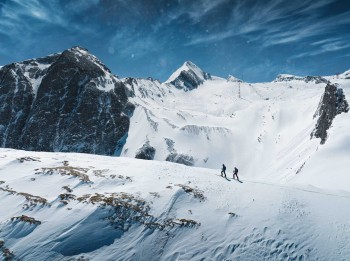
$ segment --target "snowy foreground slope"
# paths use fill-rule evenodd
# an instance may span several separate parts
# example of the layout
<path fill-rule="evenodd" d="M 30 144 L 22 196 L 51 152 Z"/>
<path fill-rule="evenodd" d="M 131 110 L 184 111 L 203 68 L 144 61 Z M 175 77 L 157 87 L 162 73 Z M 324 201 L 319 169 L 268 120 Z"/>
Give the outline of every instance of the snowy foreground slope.
<path fill-rule="evenodd" d="M 7 149 L 0 149 L 0 251 L 11 260 L 350 260 L 350 189 L 344 187 L 344 191 L 316 189 L 309 185 L 278 185 L 268 182 L 262 183 L 253 178 L 242 177 L 243 183 L 220 177 L 218 170 L 186 166 L 169 162 L 149 161 L 128 158 L 66 153 L 29 152 Z M 345 178 L 341 181 L 348 184 L 350 178 Z"/>

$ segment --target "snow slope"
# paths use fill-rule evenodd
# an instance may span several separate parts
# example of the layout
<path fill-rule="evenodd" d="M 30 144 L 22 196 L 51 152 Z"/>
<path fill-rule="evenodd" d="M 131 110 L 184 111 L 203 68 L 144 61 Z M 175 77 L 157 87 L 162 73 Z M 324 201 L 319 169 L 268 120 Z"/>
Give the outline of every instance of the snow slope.
<path fill-rule="evenodd" d="M 270 183 L 262 183 L 254 179 L 243 178 L 243 183 L 219 177 L 219 170 L 191 167 L 173 163 L 91 155 L 86 154 L 31 152 L 1 149 L 0 168 L 0 239 L 3 243 L 2 252 L 6 248 L 15 260 L 240 260 L 350 260 L 350 207 L 350 189 L 343 192 L 314 189 L 288 185 L 282 186 Z M 11 219 L 23 215 L 27 218 Z"/>
<path fill-rule="evenodd" d="M 240 169 L 240 173 L 246 177 L 277 182 L 282 184 L 292 182 L 332 189 L 344 189 L 343 177 L 346 173 L 346 159 L 350 157 L 349 142 L 350 115 L 346 113 L 337 116 L 333 122 L 333 127 L 329 130 L 327 143 L 320 146 L 320 139 L 310 139 L 310 135 L 314 128 L 317 120 L 314 116 L 328 80 L 339 85 L 344 91 L 346 98 L 350 97 L 350 80 L 331 77 L 301 77 L 289 75 L 280 75 L 277 81 L 253 84 L 242 82 L 234 82 L 216 77 L 205 81 L 197 88 L 186 92 L 165 84 L 136 80 L 134 95 L 131 100 L 136 106 L 131 122 L 127 140 L 121 156 L 134 157 L 144 144 L 148 144 L 156 149 L 154 159 L 162 161 L 171 159 L 170 155 L 176 155 L 185 157 L 189 165 L 208 168 L 219 168 L 224 162 L 231 173 L 235 165 Z M 332 173 L 332 182 L 326 182 L 328 173 Z M 334 151 L 341 151 L 341 157 L 335 156 Z M 323 181 L 317 182 L 320 176 L 324 177 Z M 324 159 L 333 159 L 329 164 Z M 146 89 L 149 95 L 144 95 Z M 308 173 L 304 174 L 309 167 Z"/>

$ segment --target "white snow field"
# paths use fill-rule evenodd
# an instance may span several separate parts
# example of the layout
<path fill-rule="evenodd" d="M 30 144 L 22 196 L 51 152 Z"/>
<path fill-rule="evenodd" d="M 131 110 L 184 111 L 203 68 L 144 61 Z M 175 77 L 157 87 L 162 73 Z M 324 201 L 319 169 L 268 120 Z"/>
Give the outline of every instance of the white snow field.
<path fill-rule="evenodd" d="M 328 133 L 328 139 L 324 145 L 320 145 L 320 139 L 310 137 L 318 118 L 314 116 L 325 89 L 326 83 L 291 75 L 280 75 L 272 82 L 250 84 L 243 82 L 232 81 L 232 75 L 228 80 L 214 76 L 192 91 L 179 90 L 167 83 L 143 79 L 137 79 L 135 86 L 126 85 L 136 94 L 132 100 L 137 107 L 131 120 L 130 131 L 121 155 L 134 158 L 138 150 L 147 142 L 156 149 L 154 160 L 164 161 L 171 152 L 192 156 L 194 166 L 216 169 L 225 163 L 230 173 L 236 165 L 241 174 L 247 177 L 272 182 L 310 184 L 322 188 L 341 190 L 347 190 L 348 183 L 344 181 L 348 174 L 348 159 L 350 159 L 350 113 L 343 113 L 336 116 Z M 323 77 L 343 89 L 346 99 L 350 98 L 350 79 L 346 79 L 347 71 L 339 76 Z M 176 77 L 174 72 L 171 79 Z M 180 68 L 186 67 L 186 63 Z"/>
<path fill-rule="evenodd" d="M 350 190 L 341 192 L 286 185 L 282 186 L 268 182 L 264 183 L 242 176 L 243 183 L 220 177 L 217 170 L 186 166 L 175 163 L 100 156 L 83 154 L 31 152 L 1 149 L 0 168 L 1 189 L 0 194 L 0 237 L 6 247 L 14 256 L 14 260 L 350 260 Z M 350 180 L 343 179 L 344 184 Z"/>
<path fill-rule="evenodd" d="M 31 152 L 0 148 L 0 260 L 7 260 L 238 260 L 350 260 L 350 113 L 342 113 L 334 119 L 325 144 L 321 145 L 318 138 L 309 139 L 317 120 L 314 116 L 327 84 L 289 75 L 281 75 L 273 82 L 252 84 L 241 82 L 232 77 L 228 80 L 213 76 L 191 92 L 178 89 L 168 83 L 162 83 L 149 79 L 138 79 L 127 86 L 134 95 L 130 100 L 136 105 L 127 139 L 120 157 L 114 157 L 69 153 Z M 346 98 L 350 98 L 350 81 L 346 73 L 325 78 L 343 88 Z M 134 159 L 136 152 L 146 143 L 157 149 L 153 161 Z M 165 161 L 170 153 L 185 155 L 193 167 Z M 234 166 L 239 168 L 239 176 L 243 183 L 231 179 Z M 228 179 L 220 177 L 220 166 L 226 163 Z M 200 69 L 196 66 L 196 74 L 201 75 Z"/>

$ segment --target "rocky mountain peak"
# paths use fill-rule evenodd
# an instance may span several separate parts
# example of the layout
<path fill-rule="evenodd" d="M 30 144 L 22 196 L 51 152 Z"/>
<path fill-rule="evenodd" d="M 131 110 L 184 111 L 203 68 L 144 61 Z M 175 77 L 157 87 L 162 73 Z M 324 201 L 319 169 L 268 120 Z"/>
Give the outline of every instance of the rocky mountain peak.
<path fill-rule="evenodd" d="M 124 143 L 129 126 L 128 115 L 133 108 L 128 101 L 124 84 L 120 80 L 110 73 L 109 69 L 97 58 L 82 47 L 73 47 L 61 53 L 5 66 L 0 69 L 0 104 L 4 105 L 0 109 L 0 146 L 27 150 L 48 151 L 60 151 L 81 152 L 110 155 L 114 154 L 118 155 L 119 151 Z"/>
<path fill-rule="evenodd" d="M 179 89 L 183 89 L 185 91 L 189 91 L 195 89 L 205 81 L 211 79 L 211 75 L 210 74 L 205 72 L 192 62 L 190 61 L 186 61 L 183 65 L 172 74 L 166 82 L 167 83 L 174 85 L 175 87 Z"/>
<path fill-rule="evenodd" d="M 88 53 L 89 52 L 88 49 L 85 48 L 80 46 L 74 46 L 70 48 L 67 50 L 80 52 L 84 52 Z"/>

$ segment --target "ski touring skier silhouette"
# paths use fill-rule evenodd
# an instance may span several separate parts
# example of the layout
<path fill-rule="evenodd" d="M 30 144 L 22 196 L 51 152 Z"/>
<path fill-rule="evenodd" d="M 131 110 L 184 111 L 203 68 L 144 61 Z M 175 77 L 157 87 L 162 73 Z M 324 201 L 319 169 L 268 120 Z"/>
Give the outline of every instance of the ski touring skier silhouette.
<path fill-rule="evenodd" d="M 236 179 L 237 177 L 237 181 L 240 181 L 238 177 L 238 169 L 235 167 L 233 171 L 233 179 Z"/>
<path fill-rule="evenodd" d="M 225 164 L 222 164 L 222 167 L 221 176 L 223 176 L 223 173 L 225 178 L 227 177 L 226 174 L 225 170 L 226 172 L 226 168 Z"/>

